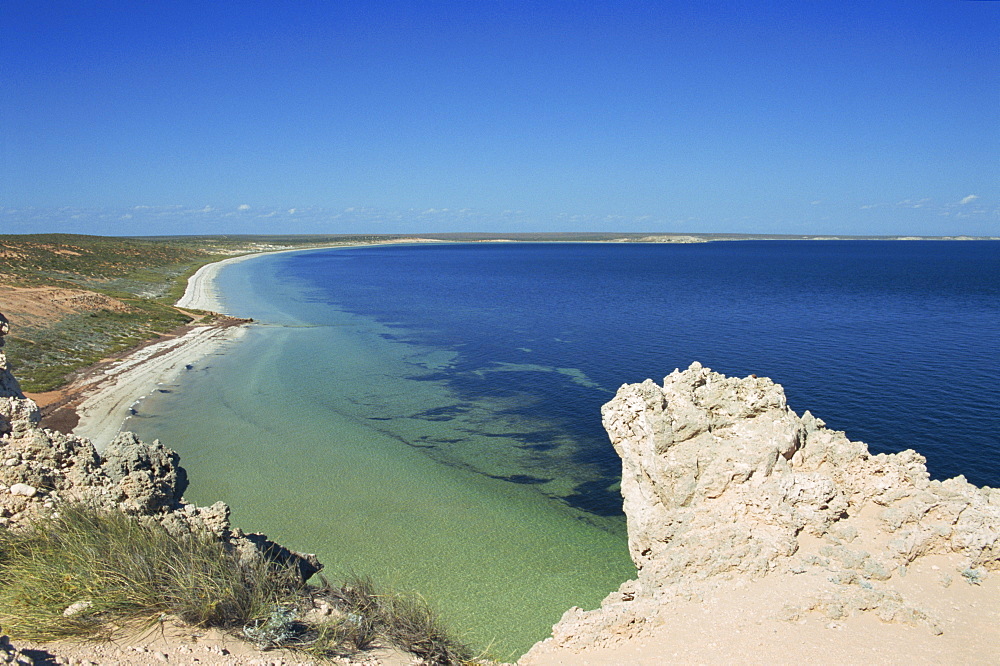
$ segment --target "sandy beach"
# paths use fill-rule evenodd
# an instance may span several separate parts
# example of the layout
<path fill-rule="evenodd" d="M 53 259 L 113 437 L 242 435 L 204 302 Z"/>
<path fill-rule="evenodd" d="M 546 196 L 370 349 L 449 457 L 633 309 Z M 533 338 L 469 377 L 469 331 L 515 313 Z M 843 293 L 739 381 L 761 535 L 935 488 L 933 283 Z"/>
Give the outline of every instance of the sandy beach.
<path fill-rule="evenodd" d="M 136 405 L 161 384 L 171 382 L 194 363 L 242 337 L 246 330 L 246 324 L 229 320 L 221 323 L 195 326 L 183 334 L 142 347 L 105 367 L 81 377 L 69 387 L 68 392 L 81 396 L 74 404 L 79 421 L 73 429 L 74 434 L 89 438 L 101 452 L 118 433 Z M 181 308 L 227 314 L 215 285 L 215 278 L 224 267 L 272 252 L 262 252 L 231 257 L 202 266 L 189 280 L 184 295 L 174 304 Z"/>
<path fill-rule="evenodd" d="M 232 257 L 203 266 L 189 278 L 187 286 L 183 295 L 175 304 L 179 308 L 205 310 L 224 314 L 233 314 L 224 311 L 224 307 L 215 284 L 215 278 L 224 267 L 269 253 L 253 253 Z"/>
<path fill-rule="evenodd" d="M 135 406 L 160 384 L 172 381 L 194 363 L 242 337 L 246 330 L 245 325 L 230 320 L 219 324 L 197 325 L 183 334 L 139 348 L 125 357 L 79 379 L 68 390 L 83 397 L 74 405 L 80 422 L 73 428 L 73 433 L 91 439 L 99 451 L 107 446 L 117 434 Z M 185 293 L 177 303 L 178 307 L 224 313 L 214 281 L 220 270 L 226 266 L 259 256 L 264 252 L 232 257 L 203 266 L 189 280 Z"/>
<path fill-rule="evenodd" d="M 99 451 L 106 447 L 118 433 L 134 406 L 151 392 L 160 384 L 172 381 L 194 362 L 217 351 L 225 345 L 236 340 L 245 333 L 245 325 L 206 325 L 195 327 L 183 335 L 158 342 L 140 349 L 99 372 L 88 375 L 74 383 L 72 389 L 85 397 L 75 406 L 79 421 L 73 433 L 91 439 Z"/>
<path fill-rule="evenodd" d="M 359 243 L 349 243 L 325 246 L 291 248 L 246 254 L 232 257 L 205 265 L 189 278 L 185 293 L 174 305 L 180 308 L 206 310 L 234 316 L 239 316 L 226 311 L 215 285 L 215 278 L 224 267 L 263 255 L 324 249 L 352 247 L 363 247 L 392 244 L 427 243 L 446 243 L 447 241 L 419 238 L 402 238 L 389 241 L 383 241 Z"/>
<path fill-rule="evenodd" d="M 99 451 L 106 447 L 120 430 L 136 404 L 156 389 L 157 385 L 172 381 L 192 364 L 240 338 L 246 331 L 246 321 L 229 319 L 220 323 L 194 326 L 183 333 L 139 348 L 123 358 L 114 360 L 86 374 L 61 391 L 61 403 L 73 407 L 79 420 L 73 428 L 72 433 L 91 439 Z M 179 308 L 208 311 L 231 316 L 239 316 L 227 311 L 214 282 L 224 267 L 267 254 L 323 249 L 318 247 L 284 249 L 233 256 L 203 266 L 190 277 L 184 295 L 174 304 Z M 394 242 L 419 242 L 423 239 L 402 239 Z M 354 246 L 370 245 L 382 243 L 365 243 Z"/>

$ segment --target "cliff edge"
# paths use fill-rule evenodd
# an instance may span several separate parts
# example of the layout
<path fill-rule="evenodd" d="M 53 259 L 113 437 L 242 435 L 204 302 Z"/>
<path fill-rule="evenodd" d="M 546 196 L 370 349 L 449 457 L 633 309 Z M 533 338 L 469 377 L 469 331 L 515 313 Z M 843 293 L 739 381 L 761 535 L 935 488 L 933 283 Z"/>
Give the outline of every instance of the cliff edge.
<path fill-rule="evenodd" d="M 157 442 L 143 443 L 132 432 L 121 433 L 99 453 L 89 439 L 41 428 L 38 406 L 23 394 L 2 350 L 9 323 L 0 313 L 0 535 L 4 535 L 4 573 L 27 571 L 27 582 L 54 581 L 52 586 L 31 584 L 17 589 L 4 600 L 13 606 L 1 609 L 6 624 L 22 622 L 16 648 L 0 633 L 0 663 L 257 664 L 299 664 L 334 658 L 344 664 L 410 664 L 417 655 L 435 663 L 456 663 L 467 649 L 441 629 L 431 611 L 415 597 L 376 591 L 371 585 L 290 589 L 285 596 L 274 596 L 266 570 L 286 584 L 285 569 L 302 583 L 323 567 L 313 555 L 294 552 L 257 533 L 246 533 L 230 524 L 230 508 L 222 502 L 201 508 L 183 499 L 188 480 L 176 453 Z M 214 547 L 172 550 L 156 539 L 143 539 L 141 532 L 163 534 L 158 530 L 138 530 L 137 549 L 120 571 L 107 572 L 108 557 L 95 556 L 95 544 L 113 543 L 87 537 L 104 533 L 90 525 L 127 524 L 131 521 L 88 523 L 84 532 L 54 532 L 62 541 L 37 540 L 39 520 L 72 516 L 77 504 L 86 504 L 114 517 L 117 511 L 146 526 L 160 525 L 173 538 L 171 542 L 189 545 L 218 542 L 230 559 Z M 144 586 L 159 594 L 164 585 L 180 581 L 177 597 L 196 596 L 194 604 L 173 604 L 165 607 L 194 607 L 192 625 L 147 600 L 124 597 Z M 47 568 L 53 552 L 65 551 L 80 560 L 96 559 L 98 574 L 84 566 L 80 571 Z M 105 598 L 93 586 L 95 581 L 125 580 Z M 26 628 L 40 628 L 40 637 L 64 636 L 41 644 L 27 641 Z M 263 604 L 275 602 L 251 617 L 246 609 L 258 593 Z M 246 585 L 212 568 L 243 571 Z M 11 561 L 42 561 L 40 567 L 7 568 Z M 398 614 L 399 622 L 385 610 L 392 604 L 413 611 Z M 167 577 L 147 575 L 150 567 L 167 568 Z M 116 546 L 133 544 L 118 533 Z M 88 642 L 80 640 L 81 635 L 105 640 Z M 32 537 L 27 548 L 17 538 Z M 40 617 L 47 627 L 31 626 Z M 62 623 L 54 630 L 50 615 Z"/>
<path fill-rule="evenodd" d="M 199 507 L 183 499 L 187 479 L 177 454 L 157 441 L 145 443 L 129 432 L 120 433 L 101 455 L 89 440 L 39 427 L 40 412 L 33 401 L 25 397 L 10 369 L 2 347 L 10 325 L 0 313 L 0 528 L 16 528 L 56 511 L 62 502 L 87 502 L 106 508 L 115 508 L 140 520 L 160 522 L 171 534 L 180 535 L 198 532 L 212 534 L 245 559 L 262 558 L 296 566 L 303 581 L 322 568 L 315 556 L 294 552 L 271 541 L 261 534 L 248 534 L 230 524 L 228 505 L 218 502 L 209 507 Z"/>
<path fill-rule="evenodd" d="M 574 663 L 630 663 L 755 661 L 824 663 L 861 659 L 892 663 L 934 661 L 996 663 L 1000 655 L 1000 490 L 975 487 L 960 476 L 946 481 L 930 481 L 923 457 L 911 450 L 879 456 L 807 412 L 800 417 L 788 407 L 782 387 L 763 377 L 730 378 L 694 363 L 685 371 L 674 370 L 660 386 L 651 381 L 623 386 L 602 411 L 603 423 L 623 463 L 622 493 L 628 522 L 629 550 L 638 572 L 595 611 L 569 610 L 553 630 L 553 637 L 533 647 L 521 664 Z"/>

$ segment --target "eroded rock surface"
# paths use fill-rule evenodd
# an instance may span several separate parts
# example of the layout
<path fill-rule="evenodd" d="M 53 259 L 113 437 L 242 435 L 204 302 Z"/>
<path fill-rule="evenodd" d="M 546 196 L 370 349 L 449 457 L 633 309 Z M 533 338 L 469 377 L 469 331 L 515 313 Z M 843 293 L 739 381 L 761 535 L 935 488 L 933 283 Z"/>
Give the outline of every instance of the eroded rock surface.
<path fill-rule="evenodd" d="M 569 610 L 548 641 L 568 647 L 602 644 L 641 633 L 670 601 L 698 599 L 727 587 L 734 589 L 765 577 L 786 577 L 799 583 L 778 613 L 796 622 L 812 612 L 836 621 L 863 612 L 876 614 L 880 620 L 921 626 L 935 635 L 944 631 L 936 614 L 912 600 L 901 580 L 921 558 L 947 557 L 947 568 L 934 565 L 942 591 L 952 583 L 977 585 L 1000 568 L 1000 490 L 975 487 L 960 476 L 946 481 L 930 481 L 924 458 L 912 450 L 872 456 L 866 444 L 852 441 L 807 412 L 800 417 L 787 406 L 783 388 L 765 377 L 729 378 L 695 363 L 685 371 L 674 370 L 660 386 L 652 381 L 623 386 L 602 411 L 603 423 L 623 463 L 622 493 L 628 522 L 629 548 L 639 576 L 608 597 L 599 611 Z"/>
<path fill-rule="evenodd" d="M 39 428 L 39 410 L 33 401 L 25 397 L 10 370 L 3 349 L 3 337 L 10 330 L 7 321 L 0 313 L 0 526 L 14 529 L 40 517 L 52 516 L 63 502 L 84 501 L 159 523 L 172 534 L 210 533 L 226 543 L 245 559 L 261 558 L 294 565 L 305 580 L 322 567 L 314 556 L 294 552 L 270 541 L 264 535 L 244 533 L 230 524 L 228 507 L 220 501 L 209 507 L 198 507 L 182 499 L 188 481 L 177 454 L 157 441 L 145 444 L 132 433 L 120 433 L 101 456 L 88 439 Z"/>

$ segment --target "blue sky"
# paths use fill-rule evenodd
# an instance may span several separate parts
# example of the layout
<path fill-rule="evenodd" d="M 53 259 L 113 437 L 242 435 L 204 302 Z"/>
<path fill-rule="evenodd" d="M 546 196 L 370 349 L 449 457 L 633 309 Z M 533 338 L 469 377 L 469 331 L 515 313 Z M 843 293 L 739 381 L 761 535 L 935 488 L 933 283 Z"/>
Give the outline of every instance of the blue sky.
<path fill-rule="evenodd" d="M 0 20 L 0 233 L 59 231 L 120 234 L 211 233 L 387 233 L 428 231 L 615 231 L 1000 235 L 1000 2 L 967 0 L 728 2 L 511 2 L 488 0 L 456 2 L 135 2 L 4 0 Z"/>

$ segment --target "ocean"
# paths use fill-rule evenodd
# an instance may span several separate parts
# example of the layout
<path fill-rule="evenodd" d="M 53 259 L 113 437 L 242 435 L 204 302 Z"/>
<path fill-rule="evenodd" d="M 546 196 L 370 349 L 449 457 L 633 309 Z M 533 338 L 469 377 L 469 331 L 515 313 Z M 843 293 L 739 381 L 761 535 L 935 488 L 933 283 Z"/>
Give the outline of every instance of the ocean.
<path fill-rule="evenodd" d="M 635 572 L 628 557 L 619 486 L 620 464 L 600 424 L 600 408 L 622 384 L 662 377 L 695 361 L 727 375 L 766 375 L 784 386 L 792 409 L 808 410 L 877 453 L 913 448 L 927 457 L 932 478 L 963 474 L 975 484 L 1000 486 L 1000 242 L 880 241 L 742 241 L 689 244 L 488 243 L 378 246 L 269 255 L 226 267 L 217 281 L 229 311 L 258 320 L 244 340 L 201 362 L 142 402 L 126 427 L 178 450 L 192 483 L 186 496 L 197 503 L 228 502 L 238 526 L 263 532 L 287 546 L 318 553 L 332 579 L 347 573 L 369 574 L 391 585 L 420 592 L 475 643 L 505 657 L 528 649 L 573 605 L 590 608 Z"/>

